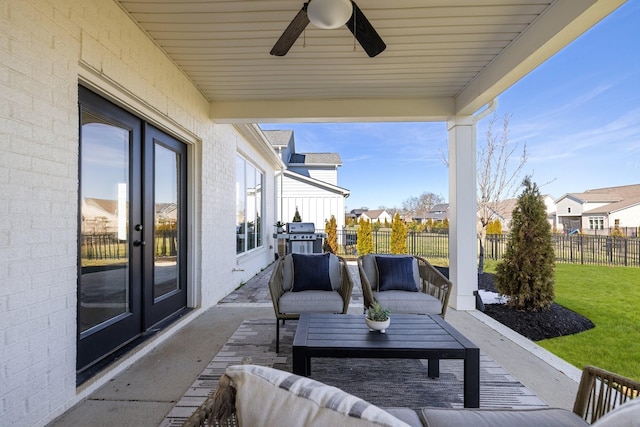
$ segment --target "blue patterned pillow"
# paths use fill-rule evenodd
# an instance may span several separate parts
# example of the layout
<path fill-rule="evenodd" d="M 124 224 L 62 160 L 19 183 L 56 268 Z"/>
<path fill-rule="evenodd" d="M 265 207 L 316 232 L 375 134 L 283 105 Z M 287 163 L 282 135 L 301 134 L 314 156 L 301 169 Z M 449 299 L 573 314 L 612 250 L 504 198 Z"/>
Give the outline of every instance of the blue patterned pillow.
<path fill-rule="evenodd" d="M 378 274 L 379 291 L 399 290 L 415 292 L 419 292 L 414 278 L 413 269 L 413 257 L 379 257 L 375 257 Z"/>
<path fill-rule="evenodd" d="M 311 255 L 301 254 L 292 254 L 294 274 L 293 286 L 292 291 L 295 292 L 311 290 L 333 291 L 329 273 L 329 261 L 330 253 L 320 255 L 316 254 Z"/>

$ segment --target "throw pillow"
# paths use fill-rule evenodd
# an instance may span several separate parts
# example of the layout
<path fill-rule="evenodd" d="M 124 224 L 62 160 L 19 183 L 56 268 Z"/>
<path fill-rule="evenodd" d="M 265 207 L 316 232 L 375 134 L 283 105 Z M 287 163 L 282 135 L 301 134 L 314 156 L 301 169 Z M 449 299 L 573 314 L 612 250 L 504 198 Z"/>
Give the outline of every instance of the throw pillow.
<path fill-rule="evenodd" d="M 413 269 L 413 258 L 408 256 L 406 257 L 375 257 L 378 273 L 379 291 L 399 290 L 415 292 L 419 292 L 414 278 Z"/>
<path fill-rule="evenodd" d="M 329 259 L 330 253 L 320 255 L 316 254 L 292 254 L 294 275 L 293 286 L 292 291 L 295 292 L 311 290 L 333 291 L 329 273 Z"/>
<path fill-rule="evenodd" d="M 346 426 L 351 427 L 368 426 L 407 427 L 409 426 L 385 411 L 363 400 L 334 387 L 306 378 L 272 368 L 254 365 L 235 365 L 227 368 L 225 373 L 230 377 L 236 389 L 235 407 L 240 425 L 251 426 L 263 425 L 268 426 Z"/>

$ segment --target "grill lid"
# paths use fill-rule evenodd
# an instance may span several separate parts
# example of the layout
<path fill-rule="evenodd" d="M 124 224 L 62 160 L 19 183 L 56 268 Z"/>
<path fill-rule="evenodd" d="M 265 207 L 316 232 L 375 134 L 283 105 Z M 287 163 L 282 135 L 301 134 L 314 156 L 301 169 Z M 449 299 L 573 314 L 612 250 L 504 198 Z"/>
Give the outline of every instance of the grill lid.
<path fill-rule="evenodd" d="M 291 234 L 300 233 L 315 233 L 315 227 L 314 223 L 308 222 L 291 222 L 287 224 L 287 233 Z"/>

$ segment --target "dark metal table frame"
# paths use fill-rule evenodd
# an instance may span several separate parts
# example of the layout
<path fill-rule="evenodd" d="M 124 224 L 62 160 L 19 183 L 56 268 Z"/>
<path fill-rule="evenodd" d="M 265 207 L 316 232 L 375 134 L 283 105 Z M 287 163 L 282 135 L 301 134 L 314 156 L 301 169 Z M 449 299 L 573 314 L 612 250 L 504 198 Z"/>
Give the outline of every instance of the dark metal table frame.
<path fill-rule="evenodd" d="M 437 315 L 393 315 L 390 325 L 385 334 L 369 331 L 362 315 L 306 314 L 301 314 L 294 338 L 293 347 L 293 373 L 305 376 L 311 375 L 311 357 L 352 358 L 384 358 L 429 359 L 428 373 L 430 377 L 437 376 L 438 364 L 439 359 L 462 359 L 464 363 L 464 406 L 470 408 L 479 408 L 479 348 Z"/>

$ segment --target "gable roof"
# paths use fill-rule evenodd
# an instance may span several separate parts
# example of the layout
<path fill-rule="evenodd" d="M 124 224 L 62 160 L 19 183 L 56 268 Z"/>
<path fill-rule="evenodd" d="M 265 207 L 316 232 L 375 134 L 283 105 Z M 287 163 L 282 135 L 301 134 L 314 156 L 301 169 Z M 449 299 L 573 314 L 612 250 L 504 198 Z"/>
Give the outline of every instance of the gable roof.
<path fill-rule="evenodd" d="M 368 210 L 364 212 L 363 213 L 363 214 L 372 219 L 376 219 L 380 217 L 386 210 L 384 209 L 378 209 L 374 210 Z"/>
<path fill-rule="evenodd" d="M 274 147 L 284 147 L 288 146 L 292 141 L 293 143 L 294 134 L 293 130 L 263 130 L 263 132 L 270 144 Z"/>
<path fill-rule="evenodd" d="M 605 203 L 602 206 L 587 210 L 582 214 L 609 213 L 617 211 L 636 205 L 640 199 L 640 184 L 634 184 L 625 186 L 611 187 L 607 187 L 587 190 L 582 193 L 568 193 L 559 198 L 556 203 L 563 199 L 568 197 L 583 203 Z"/>
<path fill-rule="evenodd" d="M 350 190 L 313 178 L 294 172 L 290 170 L 284 170 L 283 174 L 290 177 L 325 189 L 329 191 L 343 195 L 344 197 L 348 197 L 350 194 Z"/>
<path fill-rule="evenodd" d="M 583 214 L 608 214 L 638 205 L 640 205 L 640 196 L 637 197 L 627 198 L 618 202 L 612 203 L 596 208 L 583 212 Z"/>

